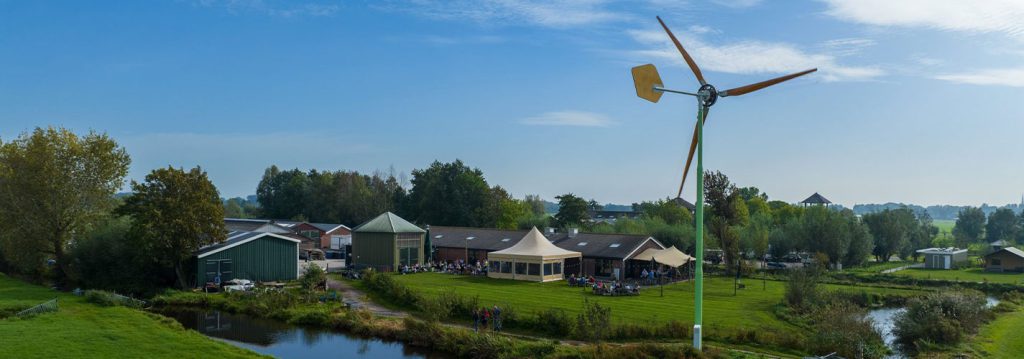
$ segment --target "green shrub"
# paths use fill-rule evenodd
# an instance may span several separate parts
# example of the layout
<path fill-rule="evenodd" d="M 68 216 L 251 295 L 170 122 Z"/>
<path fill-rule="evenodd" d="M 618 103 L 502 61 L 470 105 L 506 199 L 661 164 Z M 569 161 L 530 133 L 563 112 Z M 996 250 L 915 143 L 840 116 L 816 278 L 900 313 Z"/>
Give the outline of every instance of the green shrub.
<path fill-rule="evenodd" d="M 558 308 L 549 308 L 536 313 L 536 317 L 533 329 L 558 337 L 563 337 L 572 335 L 576 326 L 576 322 L 565 310 Z"/>
<path fill-rule="evenodd" d="M 577 315 L 577 324 L 573 335 L 578 339 L 590 341 L 600 341 L 606 337 L 611 323 L 611 308 L 601 306 L 598 302 L 594 302 L 584 299 L 583 306 L 583 311 Z"/>
<path fill-rule="evenodd" d="M 880 334 L 875 328 L 872 320 L 866 316 L 866 311 L 862 308 L 853 303 L 840 300 L 816 309 L 811 316 L 813 322 L 812 329 L 808 334 L 806 347 L 811 353 L 820 354 L 837 353 L 839 357 L 852 358 L 881 358 L 888 354 L 888 350 L 885 345 Z"/>
<path fill-rule="evenodd" d="M 116 294 L 100 290 L 86 290 L 84 294 L 86 301 L 102 306 L 119 306 L 117 305 L 133 308 L 142 308 L 144 303 L 142 301 L 122 296 L 116 295 Z"/>
<path fill-rule="evenodd" d="M 299 279 L 300 284 L 303 289 L 307 291 L 312 291 L 324 286 L 327 277 L 326 273 L 319 265 L 313 264 L 307 265 Z"/>
<path fill-rule="evenodd" d="M 932 293 L 909 301 L 906 311 L 898 314 L 895 318 L 895 326 L 893 331 L 897 338 L 897 342 L 905 352 L 913 352 L 933 347 L 932 343 L 942 343 L 946 345 L 954 345 L 960 342 L 966 335 L 976 333 L 979 327 L 985 322 L 991 319 L 992 315 L 991 311 L 986 308 L 986 297 L 978 291 L 960 290 Z"/>
<path fill-rule="evenodd" d="M 806 268 L 791 270 L 785 287 L 784 300 L 788 306 L 798 311 L 806 311 L 818 303 L 820 295 L 818 287 L 818 275 L 816 271 Z"/>

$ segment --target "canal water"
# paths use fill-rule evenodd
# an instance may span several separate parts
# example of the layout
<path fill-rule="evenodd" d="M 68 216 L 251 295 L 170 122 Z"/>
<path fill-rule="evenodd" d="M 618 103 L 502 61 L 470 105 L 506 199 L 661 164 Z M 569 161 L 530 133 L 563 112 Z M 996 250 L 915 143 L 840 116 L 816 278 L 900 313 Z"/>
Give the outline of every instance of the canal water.
<path fill-rule="evenodd" d="M 388 342 L 371 338 L 363 338 L 339 332 L 300 327 L 277 321 L 217 311 L 178 308 L 170 309 L 164 308 L 157 313 L 173 318 L 187 328 L 195 330 L 203 334 L 246 349 L 280 358 L 366 358 L 381 359 L 404 358 L 443 358 L 447 356 L 404 345 L 399 342 Z"/>
<path fill-rule="evenodd" d="M 896 314 L 904 312 L 906 308 L 882 308 L 869 311 L 868 315 L 873 321 L 876 328 L 882 336 L 884 342 L 895 354 L 889 356 L 888 359 L 896 359 L 907 358 L 898 349 L 895 344 L 896 337 L 893 331 L 895 325 L 894 321 Z M 994 297 L 987 297 L 987 306 L 990 308 L 995 307 L 1000 301 Z"/>

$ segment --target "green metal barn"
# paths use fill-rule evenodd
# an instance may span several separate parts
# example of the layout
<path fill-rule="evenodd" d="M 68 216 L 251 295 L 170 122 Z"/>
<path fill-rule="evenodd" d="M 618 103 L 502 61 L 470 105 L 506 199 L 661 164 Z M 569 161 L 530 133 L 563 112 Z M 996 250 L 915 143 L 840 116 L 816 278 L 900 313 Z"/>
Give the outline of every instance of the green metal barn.
<path fill-rule="evenodd" d="M 379 271 L 387 272 L 396 270 L 403 265 L 423 264 L 425 260 L 424 245 L 424 236 L 426 231 L 390 212 L 387 212 L 353 229 L 351 265 L 357 268 L 371 267 Z"/>
<path fill-rule="evenodd" d="M 300 240 L 274 233 L 260 232 L 230 232 L 226 241 L 202 248 L 196 252 L 196 285 L 200 286 L 213 281 L 219 275 L 222 282 L 237 278 L 263 282 L 293 280 L 298 277 L 298 256 Z"/>

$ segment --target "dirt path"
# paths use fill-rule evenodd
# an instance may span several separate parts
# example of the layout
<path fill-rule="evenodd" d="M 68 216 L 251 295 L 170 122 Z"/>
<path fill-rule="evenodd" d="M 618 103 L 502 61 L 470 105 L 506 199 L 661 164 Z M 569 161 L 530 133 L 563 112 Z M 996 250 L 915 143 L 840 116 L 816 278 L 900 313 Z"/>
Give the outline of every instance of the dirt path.
<path fill-rule="evenodd" d="M 353 287 L 348 282 L 328 278 L 326 286 L 330 289 L 336 290 L 342 294 L 343 302 L 353 309 L 365 309 L 375 315 L 390 317 L 401 318 L 408 316 L 408 313 L 401 311 L 397 311 L 386 308 L 370 301 L 367 297 L 365 293 Z"/>

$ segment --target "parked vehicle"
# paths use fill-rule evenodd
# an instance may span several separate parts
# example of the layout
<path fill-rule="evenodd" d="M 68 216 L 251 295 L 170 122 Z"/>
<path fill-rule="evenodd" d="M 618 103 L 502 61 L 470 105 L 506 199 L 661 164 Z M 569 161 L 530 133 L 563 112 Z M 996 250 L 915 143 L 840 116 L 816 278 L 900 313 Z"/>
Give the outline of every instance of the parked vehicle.
<path fill-rule="evenodd" d="M 223 284 L 222 288 L 225 292 L 242 291 L 248 291 L 254 289 L 254 285 L 251 280 L 241 279 L 233 279 L 228 281 Z"/>

